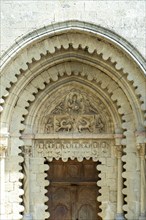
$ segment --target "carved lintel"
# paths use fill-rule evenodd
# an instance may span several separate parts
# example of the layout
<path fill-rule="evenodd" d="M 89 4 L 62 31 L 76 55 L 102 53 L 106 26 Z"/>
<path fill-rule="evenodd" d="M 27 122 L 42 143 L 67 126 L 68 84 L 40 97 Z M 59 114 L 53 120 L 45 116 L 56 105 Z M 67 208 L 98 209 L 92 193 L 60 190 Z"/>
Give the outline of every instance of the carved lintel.
<path fill-rule="evenodd" d="M 86 158 L 93 158 L 94 161 L 96 161 L 101 157 L 110 157 L 111 153 L 111 141 L 101 140 L 94 140 L 90 139 L 86 140 L 71 140 L 66 140 L 62 139 L 64 140 L 36 140 L 34 148 L 34 155 L 37 157 L 45 157 L 51 160 L 54 158 L 58 159 L 61 158 L 65 160 L 69 160 L 67 159 L 69 158 L 75 159 L 74 158 L 80 159 L 85 157 Z"/>
<path fill-rule="evenodd" d="M 145 143 L 140 143 L 142 144 L 138 144 L 137 147 L 138 152 L 140 157 L 146 158 L 145 157 L 146 151 L 146 147 Z"/>

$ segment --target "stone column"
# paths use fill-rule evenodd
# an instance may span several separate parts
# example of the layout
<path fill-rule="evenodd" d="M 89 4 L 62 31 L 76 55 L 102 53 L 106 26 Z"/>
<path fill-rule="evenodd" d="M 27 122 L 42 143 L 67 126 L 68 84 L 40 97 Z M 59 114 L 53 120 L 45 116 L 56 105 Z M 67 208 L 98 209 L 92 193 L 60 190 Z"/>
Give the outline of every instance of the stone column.
<path fill-rule="evenodd" d="M 139 220 L 146 220 L 146 170 L 145 155 L 145 151 L 146 153 L 145 146 L 146 148 L 145 144 L 139 144 L 137 148 L 138 148 L 140 159 L 140 174 L 141 178 L 140 189 L 141 190 L 140 195 L 140 201 L 141 205 L 140 210 L 140 215 Z"/>
<path fill-rule="evenodd" d="M 0 145 L 0 220 L 2 220 L 6 219 L 5 214 L 5 153 L 7 148 L 8 147 L 1 144 Z"/>
<path fill-rule="evenodd" d="M 121 161 L 122 153 L 122 145 L 120 145 L 116 147 L 117 163 L 118 170 L 117 181 L 117 209 L 116 220 L 123 220 L 125 219 L 123 213 L 123 208 L 122 210 L 123 204 L 123 196 L 122 192 L 123 186 L 122 171 L 122 159 Z"/>
<path fill-rule="evenodd" d="M 30 212 L 30 180 L 29 180 L 30 175 L 29 171 L 30 169 L 29 165 L 30 167 L 30 160 L 31 150 L 31 146 L 25 146 L 23 150 L 24 156 L 24 163 L 23 167 L 24 171 L 24 177 L 23 181 L 24 193 L 23 199 L 24 205 L 24 215 L 23 220 L 32 220 L 32 216 Z"/>

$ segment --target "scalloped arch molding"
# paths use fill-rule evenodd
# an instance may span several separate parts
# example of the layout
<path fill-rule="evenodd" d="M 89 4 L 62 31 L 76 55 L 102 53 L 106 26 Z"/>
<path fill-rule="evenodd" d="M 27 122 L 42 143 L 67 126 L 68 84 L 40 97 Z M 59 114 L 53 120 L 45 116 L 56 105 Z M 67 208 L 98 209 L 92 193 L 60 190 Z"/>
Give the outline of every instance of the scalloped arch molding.
<path fill-rule="evenodd" d="M 124 145 L 124 153 L 122 157 L 124 168 L 122 175 L 124 179 L 124 187 L 122 191 L 124 195 L 124 201 L 122 208 L 125 216 L 128 220 L 137 218 L 145 214 L 142 208 L 143 199 L 141 191 L 145 193 L 145 185 L 141 186 L 141 172 L 140 165 L 141 161 L 139 156 L 140 150 L 137 150 L 137 145 L 144 146 L 145 141 L 146 94 L 145 61 L 137 51 L 126 41 L 119 36 L 101 27 L 91 24 L 78 21 L 68 21 L 47 26 L 28 34 L 17 41 L 2 57 L 1 88 L 1 123 L 2 139 L 6 141 L 6 137 L 9 132 L 8 143 L 8 147 L 6 159 L 6 166 L 5 179 L 6 185 L 11 185 L 11 187 L 5 190 L 6 196 L 5 203 L 6 219 L 21 219 L 24 206 L 20 203 L 26 203 L 25 198 L 28 188 L 23 188 L 21 179 L 25 178 L 22 168 L 24 159 L 20 147 L 24 145 L 32 145 L 32 138 L 22 138 L 30 132 L 31 137 L 37 115 L 43 111 L 41 106 L 44 106 L 48 97 L 52 95 L 56 88 L 62 88 L 71 82 L 83 85 L 97 93 L 100 98 L 110 110 L 113 119 L 115 140 L 115 144 Z M 47 200 L 45 187 L 48 185 L 44 174 L 40 183 L 42 196 L 36 206 L 42 210 L 38 214 L 36 209 L 31 210 L 34 219 L 38 218 L 43 219 L 48 217 L 47 207 L 45 203 Z M 104 202 L 105 193 L 102 187 L 105 180 L 101 178 L 98 184 L 101 188 L 101 195 L 98 199 L 101 203 L 101 212 L 99 215 L 105 220 L 108 208 L 115 210 L 116 206 L 114 202 L 110 207 L 109 201 Z M 39 161 L 45 171 L 49 168 L 44 163 L 44 159 Z M 105 172 L 105 166 L 98 166 L 101 174 Z M 116 212 L 110 212 L 111 219 L 115 218 Z M 18 209 L 13 208 L 14 202 Z"/>

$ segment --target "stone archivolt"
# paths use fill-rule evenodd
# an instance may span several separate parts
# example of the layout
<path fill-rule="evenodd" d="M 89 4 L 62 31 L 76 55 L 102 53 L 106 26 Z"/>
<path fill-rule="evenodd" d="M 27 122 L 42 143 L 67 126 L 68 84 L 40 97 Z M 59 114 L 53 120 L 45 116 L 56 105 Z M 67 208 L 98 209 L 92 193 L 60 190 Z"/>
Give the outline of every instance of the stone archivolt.
<path fill-rule="evenodd" d="M 144 129 L 145 91 L 145 78 L 142 72 L 143 68 L 134 61 L 127 52 L 120 48 L 118 44 L 105 38 L 97 33 L 89 33 L 85 27 L 86 31 L 81 30 L 74 33 L 70 29 L 66 34 L 66 28 L 61 36 L 58 32 L 50 38 L 48 36 L 38 40 L 38 36 L 32 47 L 27 46 L 10 61 L 2 71 L 2 98 L 5 102 L 3 105 L 4 109 L 2 116 L 2 126 L 9 128 L 10 136 L 9 156 L 6 159 L 7 163 L 6 170 L 12 181 L 15 177 L 15 184 L 21 185 L 20 179 L 23 178 L 21 164 L 23 160 L 22 153 L 18 146 L 28 145 L 33 146 L 33 137 L 24 139 L 22 135 L 23 129 L 26 136 L 35 136 L 39 133 L 43 133 L 59 135 L 81 134 L 81 139 L 80 146 L 90 145 L 89 149 L 93 150 L 93 143 L 82 140 L 82 135 L 97 134 L 104 135 L 109 132 L 119 134 L 126 136 L 118 141 L 125 146 L 122 159 L 125 163 L 124 168 L 125 170 L 122 175 L 125 179 L 123 192 L 126 197 L 127 204 L 119 208 L 127 212 L 126 219 L 138 219 L 139 213 L 135 213 L 135 210 L 140 210 L 140 201 L 137 201 L 136 192 L 141 191 L 138 184 L 133 185 L 133 181 L 140 175 L 135 168 L 137 163 L 136 152 L 137 154 L 136 141 L 139 143 L 144 143 L 144 138 L 141 134 Z M 115 197 L 109 193 L 108 188 L 113 192 L 117 185 L 112 186 L 107 177 L 109 173 L 114 173 L 113 168 L 116 164 L 112 150 L 109 146 L 111 150 L 111 154 L 106 158 L 104 151 L 100 154 L 104 157 L 100 158 L 102 165 L 97 166 L 101 174 L 101 179 L 98 183 L 101 188 L 101 196 L 97 197 L 101 204 L 101 211 L 100 216 L 106 218 L 106 213 L 110 208 L 112 218 L 114 218 L 116 200 L 108 207 L 110 197 L 115 199 Z M 29 178 L 38 186 L 45 187 L 48 183 L 45 179 L 45 174 L 39 179 L 40 174 L 47 169 L 44 163 L 44 152 L 47 147 L 46 153 L 50 153 L 48 148 L 52 142 L 47 141 L 43 142 L 43 151 L 36 151 L 38 158 L 36 163 L 40 164 L 43 170 L 39 172 L 39 167 L 32 165 L 36 160 L 36 156 L 30 160 L 30 164 L 38 179 L 33 180 L 33 175 Z M 14 211 L 15 219 L 21 219 L 23 208 L 21 201 L 22 190 L 18 190 L 13 185 L 12 193 L 15 193 L 15 198 L 17 207 Z M 65 93 L 65 89 L 59 90 L 61 100 L 56 102 L 50 110 L 49 106 L 52 104 L 51 97 L 55 97 L 54 93 L 57 89 L 64 88 L 67 83 L 70 87 L 73 82 L 80 84 L 79 88 Z M 45 197 L 45 190 L 41 190 L 42 196 L 39 201 L 41 204 L 41 212 L 33 211 L 34 219 L 37 218 L 43 219 L 49 216 L 44 203 L 48 198 Z M 91 101 L 89 94 L 86 95 L 85 89 L 90 87 L 90 94 L 93 89 L 98 95 Z M 70 151 L 74 143 L 73 137 L 69 142 L 65 138 L 65 141 Z M 102 104 L 106 109 L 105 113 L 98 103 L 99 95 L 101 98 Z M 15 160 L 15 170 L 10 165 L 13 157 Z M 102 149 L 101 144 L 106 142 L 102 140 L 98 146 L 99 151 Z M 5 203 L 12 207 L 14 201 L 12 196 L 12 204 L 8 201 Z M 35 191 L 33 199 L 35 201 L 37 197 L 37 192 Z M 41 142 L 39 139 L 39 146 L 34 149 L 39 149 Z M 60 153 L 62 155 L 62 147 L 59 147 Z M 112 162 L 114 165 L 110 166 L 108 161 Z M 55 148 L 57 148 L 57 142 L 55 139 Z M 48 99 L 49 101 L 46 106 L 45 101 Z M 105 120 L 105 116 L 109 117 L 109 120 Z M 12 217 L 7 213 L 8 219 Z M 113 183 L 116 180 L 114 175 Z M 135 131 L 137 131 L 137 136 L 135 136 Z M 92 153 L 88 156 L 93 157 Z M 94 120 L 94 124 L 90 123 Z M 99 143 L 98 139 L 95 143 Z M 13 175 L 17 172 L 17 176 Z M 130 204 L 133 200 L 133 205 Z"/>

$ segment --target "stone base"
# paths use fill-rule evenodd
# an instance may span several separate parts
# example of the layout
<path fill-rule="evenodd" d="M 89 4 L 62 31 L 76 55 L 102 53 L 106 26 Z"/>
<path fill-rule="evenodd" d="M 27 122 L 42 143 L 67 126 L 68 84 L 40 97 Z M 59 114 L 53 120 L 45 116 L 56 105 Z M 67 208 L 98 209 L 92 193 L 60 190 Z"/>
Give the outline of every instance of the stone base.
<path fill-rule="evenodd" d="M 118 213 L 117 212 L 115 220 L 125 220 L 124 216 L 122 215 L 124 214 Z"/>
<path fill-rule="evenodd" d="M 23 220 L 32 220 L 33 219 L 31 214 L 25 214 L 23 218 Z"/>

